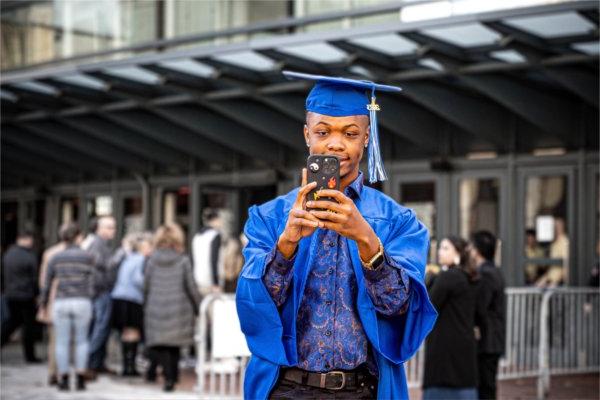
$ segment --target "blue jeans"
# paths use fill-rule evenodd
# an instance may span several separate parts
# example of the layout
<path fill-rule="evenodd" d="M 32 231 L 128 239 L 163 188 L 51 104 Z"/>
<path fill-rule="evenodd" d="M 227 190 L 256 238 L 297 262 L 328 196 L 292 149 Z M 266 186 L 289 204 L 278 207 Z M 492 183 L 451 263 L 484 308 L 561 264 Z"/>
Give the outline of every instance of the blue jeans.
<path fill-rule="evenodd" d="M 71 336 L 72 329 L 74 329 L 75 355 L 75 367 L 77 372 L 84 372 L 87 366 L 89 351 L 88 335 L 89 327 L 92 316 L 92 305 L 91 300 L 87 298 L 78 297 L 76 298 L 59 298 L 55 300 L 53 307 L 53 320 L 55 335 L 55 354 L 58 373 L 62 375 L 69 373 L 69 359 Z"/>
<path fill-rule="evenodd" d="M 93 302 L 94 318 L 91 335 L 90 336 L 90 345 L 89 368 L 97 370 L 103 368 L 106 355 L 106 345 L 111 329 L 111 318 L 112 302 L 109 290 L 108 291 L 98 295 Z"/>
<path fill-rule="evenodd" d="M 423 390 L 423 400 L 478 400 L 478 393 L 476 387 L 470 388 L 464 388 L 442 387 L 428 387 Z"/>

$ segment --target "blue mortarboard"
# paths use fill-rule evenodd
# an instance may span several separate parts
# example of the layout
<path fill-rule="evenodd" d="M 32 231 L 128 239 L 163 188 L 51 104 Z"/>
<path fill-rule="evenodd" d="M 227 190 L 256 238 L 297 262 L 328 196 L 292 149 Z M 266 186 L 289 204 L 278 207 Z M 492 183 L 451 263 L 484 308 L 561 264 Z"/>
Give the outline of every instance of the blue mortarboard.
<path fill-rule="evenodd" d="M 386 180 L 387 176 L 384 168 L 379 145 L 377 118 L 376 112 L 380 109 L 376 101 L 375 90 L 394 92 L 402 91 L 399 87 L 377 84 L 373 82 L 367 81 L 307 74 L 289 71 L 283 71 L 284 75 L 289 78 L 312 80 L 317 81 L 306 99 L 306 111 L 314 112 L 325 115 L 337 117 L 357 115 L 368 115 L 370 119 L 370 134 L 368 150 L 368 159 L 369 179 L 370 183 Z M 370 90 L 370 102 L 366 93 Z"/>

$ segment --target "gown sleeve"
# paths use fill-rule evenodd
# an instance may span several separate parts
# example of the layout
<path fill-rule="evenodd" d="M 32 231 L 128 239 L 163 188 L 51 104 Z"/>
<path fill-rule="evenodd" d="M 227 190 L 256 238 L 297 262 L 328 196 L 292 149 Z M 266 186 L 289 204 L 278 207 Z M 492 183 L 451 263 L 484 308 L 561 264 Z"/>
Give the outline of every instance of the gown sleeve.
<path fill-rule="evenodd" d="M 425 226 L 417 219 L 413 210 L 405 209 L 392 219 L 392 226 L 388 234 L 381 238 L 389 264 L 408 277 L 408 304 L 405 312 L 399 315 L 386 315 L 375 312 L 376 306 L 373 302 L 370 295 L 362 296 L 363 300 L 359 306 L 371 311 L 366 313 L 368 320 L 366 329 L 371 342 L 381 355 L 396 365 L 409 359 L 419 348 L 421 344 L 433 327 L 438 314 L 431 303 L 424 283 L 425 269 L 429 243 L 429 235 Z"/>
<path fill-rule="evenodd" d="M 281 339 L 283 335 L 283 325 L 276 305 L 263 280 L 267 265 L 272 259 L 272 254 L 277 240 L 276 221 L 272 218 L 265 218 L 258 207 L 254 206 L 249 209 L 249 217 L 244 230 L 248 242 L 243 252 L 245 262 L 239 277 L 236 294 L 236 304 L 241 328 L 246 337 L 249 348 L 253 355 L 264 359 L 276 364 L 287 364 L 287 358 L 283 343 Z"/>

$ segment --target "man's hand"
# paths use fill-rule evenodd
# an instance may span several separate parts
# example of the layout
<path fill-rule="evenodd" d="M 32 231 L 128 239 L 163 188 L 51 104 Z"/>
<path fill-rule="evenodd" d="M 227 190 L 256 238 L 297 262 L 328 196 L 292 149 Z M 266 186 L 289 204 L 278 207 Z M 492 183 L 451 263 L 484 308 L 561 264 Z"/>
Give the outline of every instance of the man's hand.
<path fill-rule="evenodd" d="M 296 249 L 298 242 L 303 238 L 309 236 L 319 227 L 323 227 L 324 223 L 315 216 L 310 214 L 305 208 L 306 196 L 312 189 L 316 187 L 316 182 L 307 183 L 307 171 L 304 167 L 302 171 L 302 184 L 299 190 L 297 197 L 293 206 L 289 213 L 285 229 L 279 238 L 277 245 L 278 250 L 286 259 L 290 259 L 293 255 Z"/>
<path fill-rule="evenodd" d="M 326 211 L 312 210 L 309 213 L 316 217 L 323 223 L 323 227 L 337 232 L 342 236 L 346 237 L 353 240 L 357 243 L 361 259 L 366 262 L 370 260 L 379 251 L 379 241 L 374 231 L 360 213 L 353 201 L 341 192 L 336 190 L 324 189 L 318 192 L 320 197 L 329 197 L 334 199 L 338 202 L 328 201 L 308 201 L 307 206 L 311 208 L 322 209 Z"/>

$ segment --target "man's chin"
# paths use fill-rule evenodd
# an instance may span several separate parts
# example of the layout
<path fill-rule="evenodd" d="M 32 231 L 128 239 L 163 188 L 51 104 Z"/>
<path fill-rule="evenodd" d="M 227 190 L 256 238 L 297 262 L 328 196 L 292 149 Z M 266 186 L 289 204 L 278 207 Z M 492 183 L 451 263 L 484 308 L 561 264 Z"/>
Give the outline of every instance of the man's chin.
<path fill-rule="evenodd" d="M 358 174 L 358 166 L 354 166 L 349 164 L 346 164 L 345 162 L 340 165 L 340 178 L 342 179 L 348 176 L 349 175 L 353 175 L 354 173 Z"/>

